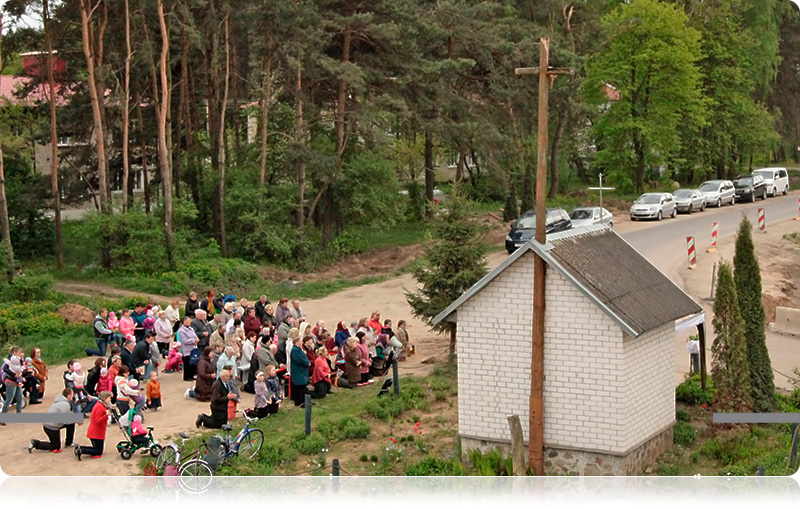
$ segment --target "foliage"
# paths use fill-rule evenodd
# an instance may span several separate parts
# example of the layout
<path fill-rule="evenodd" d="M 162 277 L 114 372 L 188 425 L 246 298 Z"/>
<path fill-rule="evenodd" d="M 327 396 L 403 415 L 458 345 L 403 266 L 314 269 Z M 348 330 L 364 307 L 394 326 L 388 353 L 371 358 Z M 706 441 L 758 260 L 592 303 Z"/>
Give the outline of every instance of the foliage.
<path fill-rule="evenodd" d="M 733 260 L 737 299 L 744 323 L 744 334 L 746 341 L 746 354 L 748 362 L 753 410 L 757 412 L 769 412 L 775 409 L 775 391 L 773 371 L 766 343 L 766 319 L 762 299 L 761 274 L 752 237 L 752 227 L 747 217 L 743 215 L 737 235 L 735 256 Z"/>
<path fill-rule="evenodd" d="M 306 455 L 313 455 L 319 453 L 327 444 L 326 438 L 320 434 L 315 434 L 307 435 L 302 432 L 294 435 L 291 441 L 291 447 L 301 454 Z"/>
<path fill-rule="evenodd" d="M 383 397 L 370 400 L 364 405 L 364 409 L 367 414 L 377 419 L 381 420 L 390 421 L 406 411 L 413 409 L 427 410 L 430 405 L 425 389 L 418 384 L 414 383 L 405 383 L 399 395 L 392 393 Z"/>
<path fill-rule="evenodd" d="M 675 391 L 676 395 L 676 401 L 684 403 L 693 406 L 711 403 L 712 393 L 710 385 L 711 380 L 707 380 L 709 383 L 708 389 L 704 392 L 702 389 L 701 379 L 699 374 L 686 375 L 685 380 L 677 386 Z"/>
<path fill-rule="evenodd" d="M 447 331 L 451 333 L 451 352 L 454 348 L 455 331 L 454 324 L 446 321 L 432 326 L 432 319 L 466 291 L 488 272 L 483 254 L 483 231 L 479 225 L 470 220 L 464 199 L 454 192 L 447 203 L 447 208 L 433 224 L 433 240 L 425 249 L 425 263 L 413 271 L 414 278 L 422 285 L 422 289 L 406 292 L 406 298 L 415 316 L 421 318 L 436 331 Z"/>
<path fill-rule="evenodd" d="M 717 412 L 746 412 L 752 408 L 751 392 L 748 365 L 746 339 L 744 335 L 744 325 L 738 303 L 736 290 L 730 264 L 722 261 L 718 270 L 718 281 L 713 308 L 714 314 L 713 324 L 716 336 L 711 348 L 713 357 L 711 375 L 715 388 L 713 403 Z"/>
<path fill-rule="evenodd" d="M 0 287 L 0 301 L 9 302 L 13 301 L 22 302 L 39 301 L 48 299 L 50 295 L 54 281 L 52 277 L 48 275 L 27 274 L 27 275 L 17 277 L 11 282 Z"/>
<path fill-rule="evenodd" d="M 678 6 L 655 0 L 633 0 L 620 6 L 601 20 L 606 40 L 601 50 L 589 60 L 586 93 L 590 100 L 599 105 L 609 103 L 605 83 L 612 85 L 619 94 L 619 99 L 612 101 L 593 129 L 598 142 L 597 162 L 601 168 L 619 168 L 624 174 L 611 173 L 609 182 L 626 190 L 626 178 L 632 179 L 637 192 L 644 192 L 645 168 L 657 166 L 667 161 L 680 145 L 677 127 L 682 123 L 703 124 L 704 107 L 699 88 L 700 32 L 688 26 L 687 15 Z"/>
<path fill-rule="evenodd" d="M 298 453 L 296 449 L 283 443 L 276 441 L 264 442 L 258 456 L 259 461 L 276 468 L 283 463 L 295 461 Z"/>
<path fill-rule="evenodd" d="M 419 462 L 410 465 L 405 468 L 404 474 L 408 476 L 462 476 L 467 474 L 461 462 L 456 459 L 443 460 L 434 456 L 431 456 Z"/>
<path fill-rule="evenodd" d="M 683 421 L 678 421 L 673 428 L 673 442 L 678 445 L 687 446 L 694 442 L 698 431 L 690 423 Z"/>
<path fill-rule="evenodd" d="M 677 410 L 676 411 L 676 420 L 679 421 L 687 422 L 689 421 L 691 417 L 688 411 L 683 409 L 679 409 Z"/>
<path fill-rule="evenodd" d="M 349 439 L 356 439 L 369 437 L 371 430 L 369 423 L 363 420 L 348 416 L 325 420 L 321 421 L 317 426 L 317 431 L 323 435 L 328 440 L 334 442 Z"/>
<path fill-rule="evenodd" d="M 494 448 L 485 453 L 477 449 L 467 451 L 467 456 L 472 467 L 478 476 L 491 476 L 510 475 L 513 471 L 513 460 L 510 455 L 504 457 L 503 452 L 496 448 Z"/>

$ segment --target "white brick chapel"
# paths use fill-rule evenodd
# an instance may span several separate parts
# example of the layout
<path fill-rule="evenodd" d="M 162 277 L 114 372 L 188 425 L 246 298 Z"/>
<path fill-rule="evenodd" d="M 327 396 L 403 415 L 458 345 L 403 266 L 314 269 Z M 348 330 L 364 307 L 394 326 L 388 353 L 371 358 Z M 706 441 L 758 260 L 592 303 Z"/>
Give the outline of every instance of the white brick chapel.
<path fill-rule="evenodd" d="M 519 414 L 527 443 L 533 303 L 534 256 L 538 251 L 547 262 L 544 363 L 544 469 L 549 473 L 588 475 L 640 475 L 672 442 L 672 430 L 675 420 L 674 378 L 675 368 L 675 321 L 702 311 L 700 306 L 611 229 L 595 226 L 549 235 L 544 247 L 532 241 L 521 247 L 434 319 L 434 324 L 445 320 L 457 322 L 459 434 L 463 450 L 500 448 L 505 451 L 512 441 L 506 417 Z"/>

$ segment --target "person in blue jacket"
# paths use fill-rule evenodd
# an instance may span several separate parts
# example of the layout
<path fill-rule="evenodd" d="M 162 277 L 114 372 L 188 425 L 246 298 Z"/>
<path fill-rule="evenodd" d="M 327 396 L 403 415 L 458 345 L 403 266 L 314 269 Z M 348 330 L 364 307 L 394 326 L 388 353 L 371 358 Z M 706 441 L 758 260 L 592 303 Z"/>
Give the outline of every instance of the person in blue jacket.
<path fill-rule="evenodd" d="M 309 370 L 310 362 L 302 347 L 302 337 L 298 335 L 294 340 L 290 355 L 291 391 L 291 398 L 296 406 L 302 406 L 304 403 L 307 386 L 309 382 Z"/>

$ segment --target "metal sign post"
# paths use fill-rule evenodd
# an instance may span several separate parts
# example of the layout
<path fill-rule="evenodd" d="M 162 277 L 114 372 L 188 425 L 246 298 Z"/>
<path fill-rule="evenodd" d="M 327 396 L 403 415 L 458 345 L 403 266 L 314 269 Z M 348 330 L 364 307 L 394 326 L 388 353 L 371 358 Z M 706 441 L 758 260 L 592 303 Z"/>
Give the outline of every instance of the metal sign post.
<path fill-rule="evenodd" d="M 601 210 L 603 207 L 603 190 L 615 190 L 615 187 L 603 187 L 603 175 L 601 172 L 599 175 L 599 187 L 589 187 L 588 190 L 599 190 L 600 192 L 599 196 L 600 206 Z M 602 221 L 602 209 L 601 211 L 601 223 Z"/>

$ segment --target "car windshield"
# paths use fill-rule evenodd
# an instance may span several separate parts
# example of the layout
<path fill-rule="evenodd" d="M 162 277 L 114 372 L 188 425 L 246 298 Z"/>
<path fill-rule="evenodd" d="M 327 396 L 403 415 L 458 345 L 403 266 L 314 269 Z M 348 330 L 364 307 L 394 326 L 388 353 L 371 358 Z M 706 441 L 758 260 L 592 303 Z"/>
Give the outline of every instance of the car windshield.
<path fill-rule="evenodd" d="M 703 183 L 699 188 L 700 191 L 710 192 L 714 192 L 719 190 L 719 184 L 709 183 Z"/>
<path fill-rule="evenodd" d="M 678 199 L 684 198 L 688 198 L 692 197 L 692 191 L 690 190 L 678 190 L 674 193 L 674 197 Z"/>
<path fill-rule="evenodd" d="M 529 215 L 531 216 L 526 216 L 519 219 L 513 228 L 520 229 L 526 229 L 535 228 L 536 224 L 536 215 Z"/>
<path fill-rule="evenodd" d="M 766 170 L 762 171 L 756 171 L 752 173 L 762 176 L 765 180 L 772 180 L 773 176 L 773 171 L 771 170 Z"/>
<path fill-rule="evenodd" d="M 738 179 L 734 182 L 734 183 L 736 187 L 741 188 L 749 187 L 749 186 L 753 185 L 754 181 L 753 177 L 746 177 Z"/>
<path fill-rule="evenodd" d="M 575 209 L 570 214 L 570 219 L 575 220 L 580 220 L 591 219 L 593 215 L 593 211 L 590 209 Z"/>
<path fill-rule="evenodd" d="M 636 203 L 645 204 L 659 204 L 661 200 L 661 196 L 656 194 L 645 194 L 638 199 Z"/>

